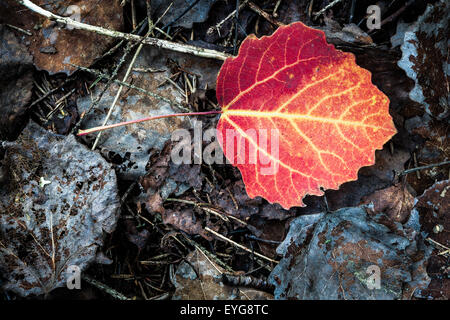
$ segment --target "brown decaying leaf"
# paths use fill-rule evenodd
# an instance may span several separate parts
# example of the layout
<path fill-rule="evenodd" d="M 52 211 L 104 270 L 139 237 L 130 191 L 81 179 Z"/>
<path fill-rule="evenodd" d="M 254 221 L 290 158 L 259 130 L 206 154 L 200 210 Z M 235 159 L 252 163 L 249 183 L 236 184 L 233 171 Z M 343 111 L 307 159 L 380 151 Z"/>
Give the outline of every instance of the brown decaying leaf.
<path fill-rule="evenodd" d="M 429 233 L 429 237 L 445 246 L 450 247 L 450 180 L 445 180 L 443 181 L 437 182 L 431 187 L 426 190 L 422 195 L 417 198 L 418 201 L 415 206 L 415 209 L 418 210 L 421 222 L 425 231 Z M 436 233 L 433 232 L 434 227 L 439 224 L 443 226 L 443 231 Z"/>
<path fill-rule="evenodd" d="M 34 62 L 37 68 L 46 70 L 51 74 L 62 72 L 70 74 L 76 69 L 68 63 L 84 66 L 90 66 L 115 40 L 111 38 L 81 30 L 73 29 L 43 18 L 23 8 L 17 1 L 6 0 L 6 9 L 0 3 L 0 21 L 9 23 L 27 30 L 33 33 L 28 50 L 34 55 Z M 98 1 L 77 0 L 65 1 L 54 1 L 38 0 L 33 2 L 37 5 L 64 16 L 69 11 L 75 14 L 79 8 L 81 22 L 120 31 L 123 23 L 122 8 L 118 1 L 112 1 L 107 5 L 99 5 Z M 76 16 L 71 16 L 77 20 Z"/>
<path fill-rule="evenodd" d="M 186 258 L 186 262 L 182 262 L 179 266 L 176 273 L 176 289 L 173 298 L 183 300 L 269 300 L 274 299 L 272 295 L 263 291 L 241 287 L 235 287 L 228 285 L 222 283 L 222 275 L 226 271 L 216 264 L 202 252 L 196 248 Z"/>
<path fill-rule="evenodd" d="M 408 191 L 405 186 L 398 184 L 385 189 L 376 191 L 370 195 L 363 198 L 362 200 L 362 204 L 372 205 L 367 208 L 367 213 L 372 214 L 385 213 L 389 218 L 397 222 L 404 223 L 408 220 L 414 203 L 414 198 Z"/>
<path fill-rule="evenodd" d="M 211 242 L 212 238 L 205 230 L 202 224 L 204 220 L 197 218 L 195 212 L 191 209 L 178 209 L 174 210 L 168 209 L 163 212 L 161 216 L 164 224 L 169 224 L 180 230 L 192 235 L 199 235 Z"/>

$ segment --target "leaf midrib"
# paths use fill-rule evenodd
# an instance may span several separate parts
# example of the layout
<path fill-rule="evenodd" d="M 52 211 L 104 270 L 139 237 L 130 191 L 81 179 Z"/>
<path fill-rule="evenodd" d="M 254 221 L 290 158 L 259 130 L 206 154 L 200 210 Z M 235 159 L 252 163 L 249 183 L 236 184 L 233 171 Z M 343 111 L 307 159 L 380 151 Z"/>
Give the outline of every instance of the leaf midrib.
<path fill-rule="evenodd" d="M 288 121 L 293 120 L 302 120 L 321 123 L 327 123 L 350 126 L 355 127 L 360 127 L 371 128 L 377 130 L 381 129 L 384 130 L 388 130 L 386 128 L 374 125 L 356 121 L 352 121 L 340 119 L 322 117 L 314 116 L 303 114 L 292 114 L 280 112 L 272 111 L 257 111 L 245 110 L 230 109 L 223 111 L 222 115 L 228 117 L 232 116 L 235 117 L 258 118 L 271 118 L 284 119 Z"/>

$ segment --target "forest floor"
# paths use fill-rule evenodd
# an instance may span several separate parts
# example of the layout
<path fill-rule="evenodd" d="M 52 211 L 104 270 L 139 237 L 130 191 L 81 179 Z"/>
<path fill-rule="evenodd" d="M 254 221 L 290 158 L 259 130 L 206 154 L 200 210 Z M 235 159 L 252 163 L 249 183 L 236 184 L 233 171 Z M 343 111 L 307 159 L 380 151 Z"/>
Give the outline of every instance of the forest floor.
<path fill-rule="evenodd" d="M 288 0 L 268 1 L 143 0 L 103 1 L 32 1 L 47 12 L 143 38 L 129 42 L 121 35 L 108 36 L 52 20 L 13 0 L 0 0 L 0 113 L 0 289 L 0 299 L 237 299 L 310 298 L 367 299 L 371 298 L 406 299 L 450 299 L 450 160 L 448 48 L 449 4 L 445 1 L 377 0 L 381 18 L 378 30 L 369 28 L 371 1 Z M 176 129 L 191 132 L 195 148 L 195 135 L 216 127 L 220 115 L 215 114 L 193 117 L 166 118 L 109 130 L 80 137 L 77 130 L 152 116 L 184 112 L 201 112 L 221 110 L 216 97 L 216 78 L 225 58 L 236 54 L 248 35 L 269 36 L 280 27 L 297 21 L 324 31 L 328 42 L 340 50 L 354 54 L 358 65 L 372 72 L 372 81 L 390 100 L 389 111 L 398 132 L 375 156 L 375 164 L 359 170 L 357 180 L 343 183 L 338 190 L 326 190 L 323 196 L 305 196 L 305 206 L 287 210 L 260 197 L 249 198 L 239 169 L 229 164 L 174 164 L 170 155 L 177 144 L 171 140 Z M 351 249 L 355 263 L 364 269 L 373 263 L 370 252 L 383 252 L 380 261 L 382 284 L 394 290 L 377 295 L 340 278 L 350 276 L 338 266 L 336 295 L 317 279 L 328 274 L 321 260 L 305 265 L 302 259 L 322 254 L 314 248 L 315 240 L 330 247 L 324 259 Z M 63 277 L 69 265 L 82 265 L 81 290 L 68 290 Z M 314 281 L 312 292 L 323 291 L 323 295 L 301 294 L 304 284 L 294 282 L 301 266 Z M 396 250 L 387 244 L 395 234 L 405 246 Z M 361 233 L 348 226 L 361 223 L 373 226 Z M 366 251 L 352 247 L 352 242 L 365 243 Z M 409 93 L 419 86 L 422 99 Z M 382 278 L 391 269 L 397 275 Z M 448 51 L 441 55 L 442 43 Z M 340 212 L 335 218 L 326 214 Z M 360 274 L 352 269 L 351 277 Z"/>

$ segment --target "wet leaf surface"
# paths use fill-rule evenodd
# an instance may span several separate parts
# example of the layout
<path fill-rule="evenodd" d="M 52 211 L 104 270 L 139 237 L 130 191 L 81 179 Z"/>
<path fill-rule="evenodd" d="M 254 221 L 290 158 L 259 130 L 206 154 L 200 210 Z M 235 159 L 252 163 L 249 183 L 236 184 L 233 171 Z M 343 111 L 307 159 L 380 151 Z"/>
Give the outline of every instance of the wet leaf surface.
<path fill-rule="evenodd" d="M 34 34 L 29 39 L 29 51 L 34 57 L 33 62 L 38 69 L 47 71 L 51 74 L 62 72 L 70 75 L 76 68 L 67 63 L 85 66 L 89 66 L 113 43 L 115 39 L 64 26 L 45 19 L 36 14 L 24 9 L 20 4 L 12 0 L 8 0 L 0 2 L 0 22 L 5 22 L 22 28 Z M 117 1 L 113 1 L 108 5 L 98 5 L 98 1 L 75 0 L 67 1 L 58 0 L 54 1 L 38 0 L 35 4 L 62 16 L 70 16 L 74 19 L 85 23 L 119 31 L 123 28 L 122 8 Z"/>
<path fill-rule="evenodd" d="M 173 27 L 177 26 L 187 28 L 192 28 L 194 23 L 204 22 L 208 17 L 209 12 L 212 6 L 217 0 L 177 0 L 171 1 L 161 0 L 153 0 L 152 3 L 153 15 L 160 18 L 172 1 L 173 3 L 171 9 L 161 20 L 162 25 L 169 25 Z M 186 8 L 192 8 L 189 10 Z"/>
<path fill-rule="evenodd" d="M 6 148 L 6 155 L 2 162 L 8 173 L 8 183 L 1 184 L 0 193 L 0 268 L 7 280 L 3 287 L 24 296 L 47 293 L 56 288 L 66 285 L 66 271 L 68 266 L 77 265 L 82 271 L 95 260 L 97 249 L 102 246 L 104 232 L 110 233 L 114 231 L 118 217 L 119 203 L 116 176 L 110 165 L 96 152 L 91 151 L 76 141 L 73 135 L 62 137 L 46 131 L 31 121 L 17 141 Z"/>
<path fill-rule="evenodd" d="M 414 197 L 409 192 L 405 186 L 399 185 L 395 185 L 385 189 L 379 190 L 368 196 L 363 198 L 363 204 L 369 205 L 368 210 L 371 214 L 384 213 L 391 219 L 396 222 L 404 223 L 408 220 L 414 204 Z"/>
<path fill-rule="evenodd" d="M 401 48 L 403 53 L 402 59 L 398 63 L 400 67 L 404 69 L 409 77 L 415 81 L 416 85 L 410 93 L 411 99 L 420 103 L 427 113 L 439 119 L 445 119 L 449 114 L 449 106 L 450 102 L 448 85 L 450 78 L 448 71 L 450 61 L 448 51 L 448 34 L 450 15 L 450 4 L 446 0 L 441 0 L 433 4 L 429 4 L 424 14 L 411 26 L 406 30 Z M 433 69 L 433 73 L 428 71 Z"/>
<path fill-rule="evenodd" d="M 19 134 L 18 130 L 26 112 L 26 104 L 30 101 L 33 82 L 33 73 L 32 58 L 28 53 L 25 46 L 13 32 L 5 26 L 0 25 L 0 72 L 1 76 L 0 81 L 0 139 L 9 139 L 13 140 Z"/>
<path fill-rule="evenodd" d="M 270 275 L 270 281 L 275 287 L 275 299 L 345 299 L 349 300 L 360 299 L 364 300 L 409 298 L 414 290 L 428 286 L 429 280 L 423 266 L 426 254 L 423 250 L 423 242 L 415 232 L 399 224 L 386 224 L 384 215 L 380 214 L 373 218 L 368 217 L 364 208 L 345 208 L 332 213 L 316 215 L 312 217 L 304 216 L 299 217 L 292 222 L 290 232 L 278 250 L 284 257 Z M 373 265 L 378 266 L 381 272 L 380 288 L 371 290 L 367 285 L 370 279 L 366 269 Z"/>

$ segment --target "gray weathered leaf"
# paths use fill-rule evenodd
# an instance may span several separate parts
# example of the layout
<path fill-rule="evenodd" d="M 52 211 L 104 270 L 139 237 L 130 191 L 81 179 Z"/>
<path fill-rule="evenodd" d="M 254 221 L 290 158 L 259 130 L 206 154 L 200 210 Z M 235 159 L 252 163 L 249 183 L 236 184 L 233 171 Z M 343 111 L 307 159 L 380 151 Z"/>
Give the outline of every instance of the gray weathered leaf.
<path fill-rule="evenodd" d="M 309 217 L 301 216 L 291 222 L 291 229 L 286 239 L 278 248 L 278 253 L 285 256 L 270 274 L 270 281 L 275 287 L 275 299 L 398 299 L 411 294 L 415 288 L 428 286 L 429 279 L 423 267 L 428 252 L 422 255 L 423 259 L 416 259 L 423 250 L 423 243 L 416 237 L 417 231 L 405 228 L 400 224 L 394 222 L 383 214 L 370 218 L 362 206 L 342 209 L 332 213 L 320 214 Z M 380 288 L 371 290 L 368 285 L 370 278 L 366 272 L 369 266 L 377 266 L 381 271 Z"/>
<path fill-rule="evenodd" d="M 110 165 L 96 152 L 92 152 L 76 141 L 73 135 L 65 137 L 56 135 L 43 129 L 31 121 L 16 142 L 6 144 L 6 154 L 2 164 L 7 171 L 8 181 L 0 186 L 0 270 L 6 279 L 3 288 L 24 295 L 48 293 L 55 288 L 65 286 L 67 266 L 76 265 L 82 270 L 95 260 L 97 248 L 102 245 L 104 232 L 111 233 L 115 228 L 118 217 L 119 203 L 116 182 L 116 176 Z"/>
<path fill-rule="evenodd" d="M 448 47 L 450 42 L 448 35 L 450 16 L 450 6 L 449 1 L 444 0 L 440 0 L 433 5 L 429 4 L 424 14 L 412 25 L 405 31 L 400 29 L 399 32 L 404 32 L 404 39 L 401 48 L 403 55 L 398 64 L 416 84 L 414 88 L 410 93 L 410 98 L 418 103 L 422 104 L 427 113 L 439 119 L 443 119 L 449 115 L 449 111 L 450 97 L 448 85 L 450 78 L 450 69 Z"/>

